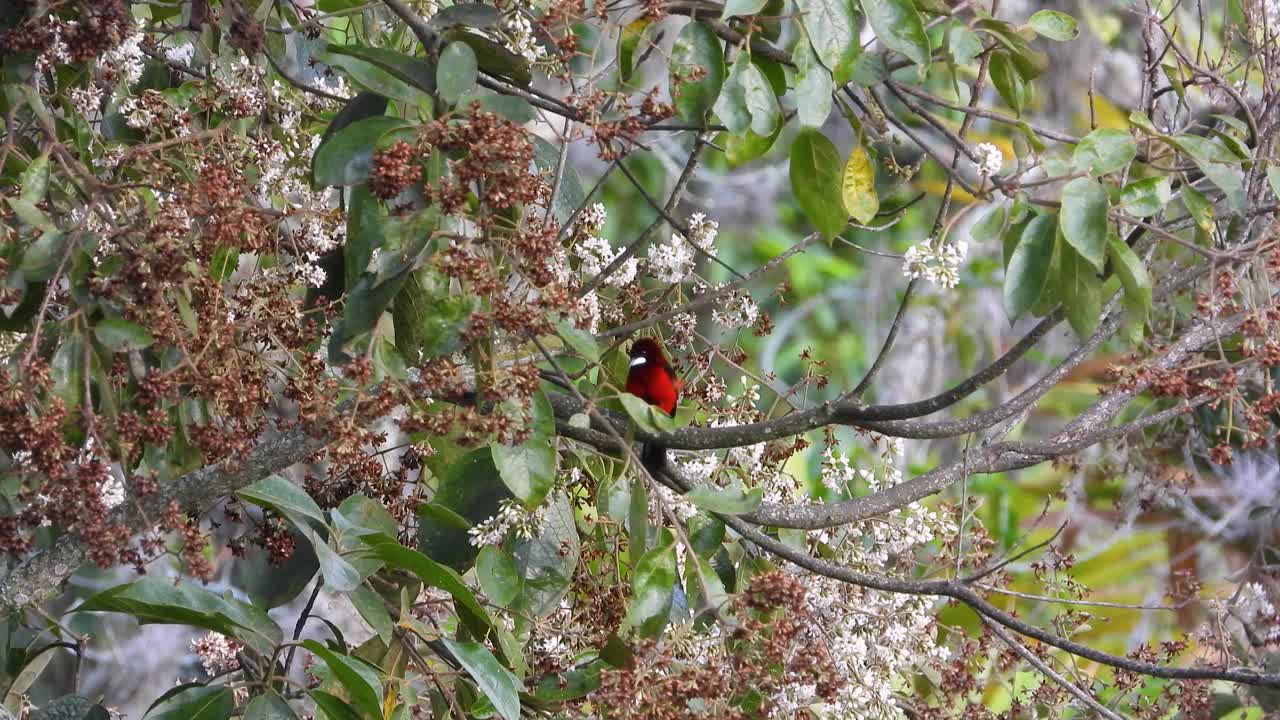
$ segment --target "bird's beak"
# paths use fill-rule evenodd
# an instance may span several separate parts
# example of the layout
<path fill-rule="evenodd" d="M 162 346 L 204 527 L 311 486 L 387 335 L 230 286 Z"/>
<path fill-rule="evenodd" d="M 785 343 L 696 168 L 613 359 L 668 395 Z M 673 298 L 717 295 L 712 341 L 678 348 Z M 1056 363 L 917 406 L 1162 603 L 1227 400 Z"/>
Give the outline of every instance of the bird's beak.
<path fill-rule="evenodd" d="M 643 356 L 637 356 L 630 361 L 630 367 L 635 367 L 643 365 L 647 362 L 646 358 Z"/>

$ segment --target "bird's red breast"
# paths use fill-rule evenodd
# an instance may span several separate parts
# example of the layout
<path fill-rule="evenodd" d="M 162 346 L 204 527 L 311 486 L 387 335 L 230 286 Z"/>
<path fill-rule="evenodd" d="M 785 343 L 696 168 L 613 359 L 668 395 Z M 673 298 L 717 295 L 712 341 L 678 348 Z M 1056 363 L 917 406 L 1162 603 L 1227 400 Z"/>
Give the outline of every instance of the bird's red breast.
<path fill-rule="evenodd" d="M 668 362 L 659 344 L 651 338 L 642 338 L 634 343 L 630 351 L 631 363 L 625 387 L 626 391 L 637 396 L 658 407 L 668 414 L 674 416 L 682 383 Z"/>

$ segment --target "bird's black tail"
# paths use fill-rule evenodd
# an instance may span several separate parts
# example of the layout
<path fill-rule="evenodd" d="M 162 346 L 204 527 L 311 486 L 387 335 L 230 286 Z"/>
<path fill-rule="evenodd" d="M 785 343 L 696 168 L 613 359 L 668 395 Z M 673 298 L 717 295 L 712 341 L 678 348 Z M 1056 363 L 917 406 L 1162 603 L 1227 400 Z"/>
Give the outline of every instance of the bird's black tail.
<path fill-rule="evenodd" d="M 656 478 L 666 467 L 667 463 L 667 448 L 661 444 L 651 443 L 644 443 L 641 448 L 640 459 L 641 463 L 646 469 L 650 475 Z"/>

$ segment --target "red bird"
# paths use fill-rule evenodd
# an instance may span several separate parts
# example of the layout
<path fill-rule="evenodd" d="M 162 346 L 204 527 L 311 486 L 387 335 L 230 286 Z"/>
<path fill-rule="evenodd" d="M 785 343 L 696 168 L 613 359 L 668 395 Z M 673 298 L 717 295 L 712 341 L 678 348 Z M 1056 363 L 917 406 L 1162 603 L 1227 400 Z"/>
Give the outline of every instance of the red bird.
<path fill-rule="evenodd" d="M 625 387 L 626 391 L 641 398 L 674 417 L 680 390 L 683 384 L 669 363 L 659 343 L 651 338 L 642 338 L 634 342 L 629 353 L 630 367 Z M 656 475 L 666 463 L 666 447 L 656 444 L 645 444 L 642 449 L 640 460 L 652 475 Z"/>

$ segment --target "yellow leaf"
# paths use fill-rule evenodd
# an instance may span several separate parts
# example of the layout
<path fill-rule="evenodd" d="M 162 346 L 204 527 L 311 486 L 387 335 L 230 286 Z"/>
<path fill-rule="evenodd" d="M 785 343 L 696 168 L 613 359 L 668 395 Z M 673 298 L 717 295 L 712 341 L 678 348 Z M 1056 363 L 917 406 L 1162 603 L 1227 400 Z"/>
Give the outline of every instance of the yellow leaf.
<path fill-rule="evenodd" d="M 844 166 L 842 181 L 842 197 L 846 211 L 859 223 L 864 225 L 871 222 L 879 208 L 879 201 L 875 188 L 875 170 L 865 149 L 859 144 L 851 152 Z"/>

